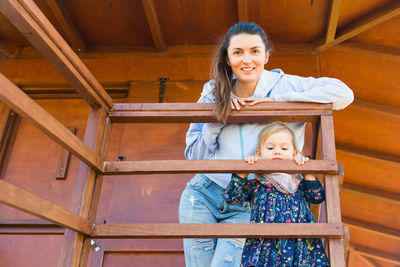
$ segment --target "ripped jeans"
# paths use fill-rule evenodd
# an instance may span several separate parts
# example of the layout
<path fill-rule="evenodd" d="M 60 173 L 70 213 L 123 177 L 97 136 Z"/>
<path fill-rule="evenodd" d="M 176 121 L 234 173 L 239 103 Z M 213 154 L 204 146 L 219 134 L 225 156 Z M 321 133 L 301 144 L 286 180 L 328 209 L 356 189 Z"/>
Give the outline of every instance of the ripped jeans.
<path fill-rule="evenodd" d="M 231 205 L 226 202 L 224 198 L 224 189 L 213 182 L 203 174 L 197 174 L 187 185 L 181 196 L 179 207 L 179 223 L 248 223 L 250 219 L 250 209 L 248 203 Z M 185 261 L 187 267 L 239 267 L 240 265 L 245 238 L 232 238 L 202 239 L 198 238 L 196 239 L 184 239 L 183 243 L 184 245 Z"/>

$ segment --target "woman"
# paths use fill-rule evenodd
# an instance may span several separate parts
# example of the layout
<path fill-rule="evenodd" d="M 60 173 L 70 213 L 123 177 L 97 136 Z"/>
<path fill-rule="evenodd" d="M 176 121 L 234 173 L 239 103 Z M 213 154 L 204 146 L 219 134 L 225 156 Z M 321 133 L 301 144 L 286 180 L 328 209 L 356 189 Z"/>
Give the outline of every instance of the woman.
<path fill-rule="evenodd" d="M 243 124 L 225 124 L 231 108 L 238 110 L 248 102 L 251 106 L 263 102 L 277 101 L 281 102 L 294 101 L 328 103 L 333 102 L 333 109 L 342 109 L 353 101 L 353 93 L 346 85 L 337 79 L 325 78 L 307 78 L 285 74 L 280 70 L 264 71 L 264 65 L 268 62 L 271 50 L 267 37 L 262 29 L 254 23 L 238 23 L 229 29 L 214 58 L 213 67 L 213 79 L 205 84 L 198 103 L 215 102 L 216 106 L 215 110 L 217 119 L 223 123 L 192 123 L 187 133 L 185 155 L 188 160 L 209 159 L 242 159 L 251 156 L 257 145 L 257 138 L 260 132 L 266 125 L 253 123 Z M 224 192 L 232 177 L 231 173 L 224 174 L 197 174 L 188 184 L 182 194 L 179 207 L 179 223 L 248 223 L 250 217 L 249 206 L 245 204 L 228 204 L 224 199 Z M 219 239 L 184 239 L 185 262 L 187 266 L 207 267 L 240 266 L 241 255 L 245 239 L 217 238 Z M 287 123 L 288 127 L 294 132 L 298 151 L 301 151 L 304 143 L 304 131 L 305 123 Z"/>

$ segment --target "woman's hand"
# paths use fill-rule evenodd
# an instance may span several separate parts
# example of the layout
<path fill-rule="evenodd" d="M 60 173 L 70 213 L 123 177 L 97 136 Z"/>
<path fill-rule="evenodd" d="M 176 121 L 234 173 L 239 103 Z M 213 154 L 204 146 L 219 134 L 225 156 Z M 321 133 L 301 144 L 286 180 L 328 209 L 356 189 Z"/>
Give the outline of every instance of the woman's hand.
<path fill-rule="evenodd" d="M 250 105 L 248 106 L 253 106 L 260 103 L 274 102 L 274 99 L 270 98 L 242 98 L 243 101 L 248 102 L 252 102 L 248 104 Z"/>
<path fill-rule="evenodd" d="M 240 106 L 243 105 L 241 106 L 245 106 L 245 101 L 244 101 L 240 98 L 231 98 L 231 108 L 234 110 L 240 110 Z"/>
<path fill-rule="evenodd" d="M 246 104 L 246 102 L 250 102 L 249 105 L 249 106 L 253 106 L 260 103 L 273 102 L 275 101 L 271 98 L 231 98 L 231 108 L 234 110 L 240 110 L 241 106 L 245 106 Z"/>

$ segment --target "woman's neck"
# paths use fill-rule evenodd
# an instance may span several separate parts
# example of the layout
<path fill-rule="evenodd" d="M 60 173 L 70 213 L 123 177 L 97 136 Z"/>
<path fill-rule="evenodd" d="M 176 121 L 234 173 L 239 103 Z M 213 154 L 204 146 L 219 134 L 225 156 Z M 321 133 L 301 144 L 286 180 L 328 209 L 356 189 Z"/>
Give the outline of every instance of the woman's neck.
<path fill-rule="evenodd" d="M 239 81 L 237 79 L 233 87 L 233 92 L 237 97 L 244 98 L 251 97 L 254 93 L 256 86 L 257 83 L 253 84 L 246 83 L 242 83 Z"/>

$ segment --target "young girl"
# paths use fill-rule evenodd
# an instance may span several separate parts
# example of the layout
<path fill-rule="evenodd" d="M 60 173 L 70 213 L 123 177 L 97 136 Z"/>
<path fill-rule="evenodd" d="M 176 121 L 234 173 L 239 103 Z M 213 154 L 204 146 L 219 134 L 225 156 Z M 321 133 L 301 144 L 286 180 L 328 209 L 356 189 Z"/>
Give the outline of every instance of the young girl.
<path fill-rule="evenodd" d="M 304 179 L 301 174 L 294 175 L 282 173 L 260 174 L 256 179 L 249 180 L 238 175 L 234 174 L 225 192 L 225 197 L 228 202 L 235 203 L 243 201 L 251 201 L 251 223 L 312 223 L 316 222 L 306 202 L 318 205 L 324 201 L 324 189 L 316 178 L 312 175 L 305 175 Z M 242 266 L 327 266 L 328 262 L 321 239 L 271 239 L 253 238 L 246 241 L 242 257 Z M 285 124 L 275 123 L 264 128 L 259 135 L 257 150 L 257 157 L 247 157 L 245 160 L 252 165 L 258 158 L 270 160 L 283 160 L 294 159 L 297 164 L 302 164 L 309 159 L 298 154 L 295 148 L 295 139 L 293 133 Z"/>

